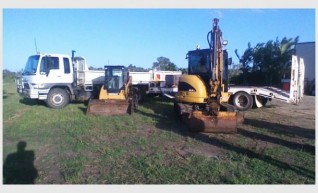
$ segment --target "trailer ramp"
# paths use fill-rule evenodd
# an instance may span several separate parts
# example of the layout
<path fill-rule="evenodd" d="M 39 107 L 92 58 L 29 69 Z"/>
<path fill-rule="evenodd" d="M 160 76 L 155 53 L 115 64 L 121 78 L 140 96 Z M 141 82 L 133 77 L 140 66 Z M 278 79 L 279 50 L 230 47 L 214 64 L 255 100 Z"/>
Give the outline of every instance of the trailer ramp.
<path fill-rule="evenodd" d="M 303 98 L 304 88 L 304 82 L 305 66 L 303 58 L 299 58 L 299 62 L 297 56 L 293 55 L 292 58 L 291 65 L 290 88 L 289 92 L 275 87 L 267 86 L 230 86 L 228 92 L 235 96 L 236 93 L 240 93 L 244 92 L 254 97 L 254 101 L 255 101 L 257 107 L 259 107 L 263 106 L 259 100 L 258 102 L 258 96 L 264 97 L 268 99 L 273 99 L 281 101 L 288 103 L 297 104 L 301 102 Z"/>
<path fill-rule="evenodd" d="M 230 92 L 231 92 L 235 93 L 239 91 L 243 91 L 250 94 L 251 95 L 257 95 L 265 97 L 270 99 L 274 99 L 289 103 L 295 103 L 295 104 L 299 103 L 300 100 L 294 100 L 294 97 L 290 97 L 290 92 L 274 87 L 266 86 L 262 87 L 258 87 L 246 86 L 247 87 L 241 86 L 235 86 L 230 88 Z"/>

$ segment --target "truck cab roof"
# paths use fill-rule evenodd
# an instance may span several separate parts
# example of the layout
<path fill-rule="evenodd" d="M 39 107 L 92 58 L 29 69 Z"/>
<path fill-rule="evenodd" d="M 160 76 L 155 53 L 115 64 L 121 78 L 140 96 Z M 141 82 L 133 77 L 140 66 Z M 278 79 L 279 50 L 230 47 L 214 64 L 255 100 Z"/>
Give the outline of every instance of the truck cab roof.
<path fill-rule="evenodd" d="M 59 57 L 69 57 L 69 55 L 65 54 L 61 54 L 47 53 L 39 53 L 32 56 L 39 56 L 44 57 L 44 56 Z"/>

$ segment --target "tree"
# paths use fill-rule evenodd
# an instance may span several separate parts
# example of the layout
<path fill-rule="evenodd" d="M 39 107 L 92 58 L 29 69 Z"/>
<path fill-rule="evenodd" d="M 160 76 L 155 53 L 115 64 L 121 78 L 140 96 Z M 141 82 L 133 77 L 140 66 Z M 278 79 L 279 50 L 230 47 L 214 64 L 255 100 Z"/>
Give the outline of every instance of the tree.
<path fill-rule="evenodd" d="M 290 71 L 291 61 L 291 57 L 295 52 L 295 46 L 297 43 L 299 38 L 297 36 L 295 39 L 289 38 L 284 37 L 280 42 L 277 37 L 275 41 L 269 40 L 266 44 L 262 43 L 257 45 L 257 49 L 254 50 L 253 59 L 254 57 L 254 63 L 258 65 L 260 70 L 265 76 L 265 83 L 268 85 L 279 84 L 285 72 Z"/>
<path fill-rule="evenodd" d="M 16 72 L 12 72 L 9 70 L 8 69 L 4 69 L 3 72 L 3 79 L 14 79 L 17 75 L 17 73 Z"/>
<path fill-rule="evenodd" d="M 178 71 L 179 69 L 182 73 L 183 74 L 188 74 L 188 68 L 178 68 Z"/>
<path fill-rule="evenodd" d="M 240 69 L 243 73 L 233 78 L 233 80 L 246 84 L 247 81 L 251 85 L 260 85 L 265 84 L 269 86 L 274 85 L 280 84 L 281 80 L 286 72 L 290 73 L 291 63 L 291 57 L 295 52 L 295 46 L 298 42 L 299 37 L 293 38 L 287 38 L 285 37 L 280 41 L 277 37 L 275 41 L 270 40 L 265 43 L 258 43 L 253 49 L 248 42 L 248 47 L 245 51 L 241 57 L 235 49 L 235 52 L 241 64 Z"/>
<path fill-rule="evenodd" d="M 248 47 L 244 52 L 242 56 L 241 57 L 238 53 L 238 51 L 236 48 L 235 53 L 236 55 L 239 60 L 241 66 L 240 69 L 241 70 L 243 74 L 243 80 L 245 85 L 247 82 L 247 78 L 249 71 L 251 71 L 250 63 L 251 64 L 253 60 L 253 48 L 251 46 L 250 42 L 248 43 Z"/>
<path fill-rule="evenodd" d="M 228 69 L 228 76 L 229 78 L 231 83 L 234 83 L 232 79 L 234 78 L 232 77 L 237 77 L 241 74 L 239 64 L 233 64 L 232 63 L 231 68 Z"/>
<path fill-rule="evenodd" d="M 169 60 L 171 59 L 162 56 L 157 58 L 157 62 L 154 62 L 152 67 L 153 69 L 162 70 L 171 71 L 175 71 L 177 70 L 177 66 L 173 63 Z"/>
<path fill-rule="evenodd" d="M 134 65 L 130 64 L 128 67 L 128 70 L 132 72 L 145 72 L 149 70 L 147 69 L 145 69 L 141 67 L 137 67 Z"/>
<path fill-rule="evenodd" d="M 100 67 L 95 67 L 91 66 L 87 69 L 92 70 L 104 70 L 104 68 Z"/>
<path fill-rule="evenodd" d="M 286 71 L 290 72 L 291 68 L 291 56 L 296 54 L 296 50 L 295 47 L 299 40 L 299 39 L 298 35 L 295 39 L 289 38 L 288 40 L 285 36 L 282 40 L 280 44 L 280 48 L 281 60 L 282 71 L 279 72 L 281 77 L 282 76 L 287 72 Z"/>

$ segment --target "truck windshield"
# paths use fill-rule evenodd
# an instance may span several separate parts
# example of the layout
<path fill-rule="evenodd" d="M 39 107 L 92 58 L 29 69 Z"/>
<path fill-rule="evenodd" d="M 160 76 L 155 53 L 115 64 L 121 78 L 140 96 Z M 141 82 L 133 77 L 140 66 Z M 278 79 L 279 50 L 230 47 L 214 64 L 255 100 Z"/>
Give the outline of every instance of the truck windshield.
<path fill-rule="evenodd" d="M 25 67 L 23 71 L 23 75 L 27 75 L 34 74 L 36 73 L 37 67 L 39 60 L 39 56 L 37 55 L 33 56 L 31 56 L 29 57 Z"/>

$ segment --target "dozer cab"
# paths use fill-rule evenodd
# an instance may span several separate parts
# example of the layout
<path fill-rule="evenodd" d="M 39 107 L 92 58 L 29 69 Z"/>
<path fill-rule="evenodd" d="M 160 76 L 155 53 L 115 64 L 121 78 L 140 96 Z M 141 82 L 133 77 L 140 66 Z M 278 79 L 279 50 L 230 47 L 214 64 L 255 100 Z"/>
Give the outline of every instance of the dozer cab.
<path fill-rule="evenodd" d="M 105 80 L 104 84 L 101 88 L 99 94 L 98 99 L 94 99 L 90 100 L 88 106 L 86 114 L 89 115 L 101 115 L 106 116 L 115 115 L 132 114 L 137 107 L 138 101 L 137 92 L 134 92 L 134 88 L 132 86 L 132 81 L 127 70 L 126 70 L 124 66 L 105 66 Z"/>
<path fill-rule="evenodd" d="M 237 131 L 237 124 L 244 121 L 243 115 L 235 109 L 235 107 L 227 103 L 230 96 L 228 92 L 228 66 L 231 62 L 226 51 L 223 47 L 228 43 L 222 39 L 222 33 L 218 23 L 219 21 L 216 17 L 213 21 L 213 25 L 212 29 L 207 36 L 209 47 L 208 49 L 200 49 L 189 51 L 187 55 L 188 63 L 188 74 L 181 76 L 179 80 L 178 92 L 175 98 L 175 102 L 174 107 L 176 112 L 180 117 L 189 127 L 191 131 L 224 133 L 233 133 Z"/>

